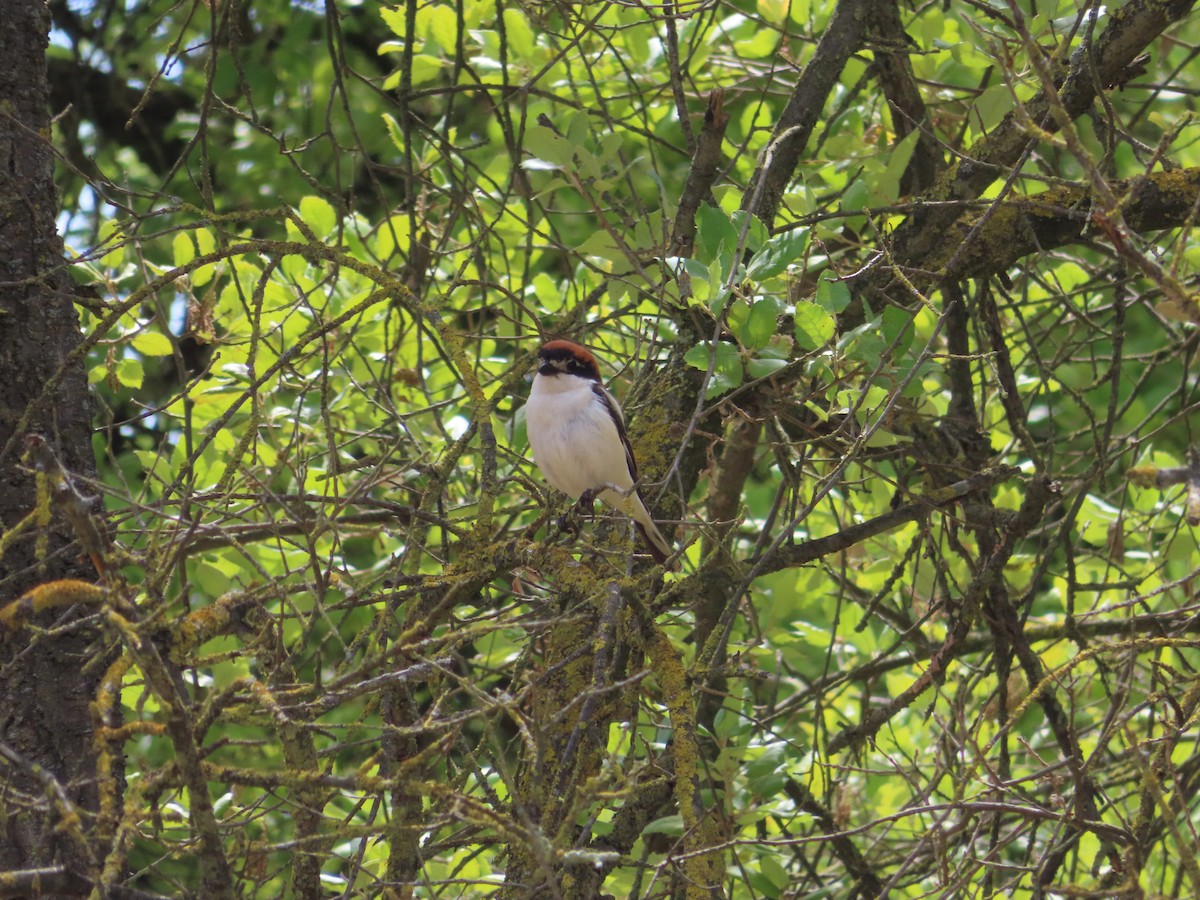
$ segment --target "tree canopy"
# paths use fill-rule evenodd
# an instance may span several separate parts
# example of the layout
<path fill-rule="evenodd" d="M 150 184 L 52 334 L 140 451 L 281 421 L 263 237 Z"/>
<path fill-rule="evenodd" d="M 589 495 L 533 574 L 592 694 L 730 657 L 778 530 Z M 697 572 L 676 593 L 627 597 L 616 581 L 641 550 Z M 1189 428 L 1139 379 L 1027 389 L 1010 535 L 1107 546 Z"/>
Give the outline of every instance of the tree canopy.
<path fill-rule="evenodd" d="M 96 803 L 49 819 L 78 850 L 96 896 L 637 898 L 1191 896 L 1198 894 L 1200 455 L 1196 442 L 1200 172 L 1200 22 L 1189 1 L 682 0 L 660 4 L 463 0 L 312 4 L 55 2 L 48 62 L 64 235 L 95 406 L 96 479 L 63 463 L 50 434 L 23 461 L 45 475 L 38 503 L 65 517 L 96 573 L 3 597 L 0 638 L 36 655 L 54 629 L 32 615 L 78 603 L 107 650 L 83 750 L 94 760 Z M 624 407 L 646 501 L 678 548 L 678 573 L 650 564 L 625 521 L 602 512 L 566 528 L 567 505 L 531 464 L 521 408 L 538 345 L 561 336 L 593 348 Z"/>

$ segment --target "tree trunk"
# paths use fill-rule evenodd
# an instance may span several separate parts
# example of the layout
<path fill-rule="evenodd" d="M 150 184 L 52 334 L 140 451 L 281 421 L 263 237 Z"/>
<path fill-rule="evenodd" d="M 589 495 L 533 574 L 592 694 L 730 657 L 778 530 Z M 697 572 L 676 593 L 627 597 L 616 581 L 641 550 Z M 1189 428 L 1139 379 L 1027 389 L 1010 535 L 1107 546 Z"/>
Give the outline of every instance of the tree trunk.
<path fill-rule="evenodd" d="M 73 289 L 55 227 L 56 206 L 44 61 L 51 15 L 43 0 L 0 0 L 0 463 L 0 536 L 5 536 L 35 508 L 35 479 L 20 460 L 26 435 L 40 434 L 67 470 L 87 477 L 95 473 L 90 437 L 90 404 L 82 361 L 66 362 L 82 338 L 72 302 Z M 0 629 L 0 871 L 58 867 L 59 875 L 49 881 L 66 892 L 74 879 L 66 873 L 86 877 L 93 863 L 83 843 L 97 807 L 96 772 L 89 704 L 103 671 L 97 631 L 74 612 L 37 615 L 28 627 L 5 635 Z M 66 576 L 94 580 L 95 574 L 72 546 L 66 524 L 56 519 L 50 526 L 26 528 L 0 554 L 0 609 L 32 586 Z"/>

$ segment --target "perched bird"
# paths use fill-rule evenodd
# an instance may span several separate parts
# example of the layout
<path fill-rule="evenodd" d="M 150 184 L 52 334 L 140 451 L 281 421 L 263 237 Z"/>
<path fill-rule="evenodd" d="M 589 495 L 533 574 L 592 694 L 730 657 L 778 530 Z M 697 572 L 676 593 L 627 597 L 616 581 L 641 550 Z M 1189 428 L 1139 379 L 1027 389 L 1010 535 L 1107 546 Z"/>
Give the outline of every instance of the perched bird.
<path fill-rule="evenodd" d="M 632 518 L 657 563 L 665 563 L 673 549 L 655 525 L 643 501 L 633 487 L 637 479 L 636 465 L 619 404 L 601 383 L 597 360 L 586 348 L 568 340 L 552 340 L 539 350 L 539 364 L 525 408 L 528 438 L 537 464 L 548 482 L 575 500 L 594 489 L 596 497 Z"/>

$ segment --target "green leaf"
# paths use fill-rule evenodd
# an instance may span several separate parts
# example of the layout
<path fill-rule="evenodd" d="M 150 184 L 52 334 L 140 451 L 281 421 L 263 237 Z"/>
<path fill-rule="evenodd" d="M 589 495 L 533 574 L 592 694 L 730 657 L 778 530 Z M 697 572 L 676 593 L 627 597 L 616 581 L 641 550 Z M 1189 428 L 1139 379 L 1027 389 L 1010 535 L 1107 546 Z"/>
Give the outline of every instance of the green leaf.
<path fill-rule="evenodd" d="M 782 25 L 787 19 L 790 4 L 789 0 L 757 0 L 757 9 L 760 14 L 774 25 Z"/>
<path fill-rule="evenodd" d="M 868 205 L 871 197 L 870 186 L 864 178 L 859 178 L 847 188 L 841 199 L 841 209 L 849 211 L 854 211 L 862 209 Z"/>
<path fill-rule="evenodd" d="M 734 41 L 734 45 L 739 56 L 749 59 L 761 59 L 779 51 L 780 37 L 773 28 L 761 28 L 753 30 L 747 39 Z"/>
<path fill-rule="evenodd" d="M 768 880 L 768 884 L 762 886 L 763 893 L 768 897 L 777 897 L 782 896 L 784 891 L 791 882 L 791 878 L 786 869 L 774 855 L 764 855 L 759 858 L 759 864 L 762 877 Z"/>
<path fill-rule="evenodd" d="M 192 576 L 200 586 L 204 590 L 211 596 L 218 596 L 228 590 L 232 582 L 229 576 L 223 571 L 221 567 L 209 559 L 205 559 L 196 564 L 192 572 Z"/>
<path fill-rule="evenodd" d="M 385 112 L 382 116 L 387 133 L 394 147 L 399 150 L 403 151 L 405 144 L 403 134 L 395 117 Z"/>
<path fill-rule="evenodd" d="M 200 255 L 208 255 L 216 250 L 216 242 L 212 233 L 207 228 L 199 228 L 194 233 L 195 240 Z M 194 287 L 202 287 L 211 281 L 215 270 L 213 264 L 207 264 L 197 268 L 192 274 L 192 283 Z"/>
<path fill-rule="evenodd" d="M 412 74 L 411 81 L 413 86 L 418 86 L 438 78 L 447 63 L 438 57 L 427 54 L 417 54 L 412 61 Z M 381 88 L 386 91 L 394 90 L 402 84 L 402 71 L 398 70 L 387 76 Z"/>
<path fill-rule="evenodd" d="M 418 21 L 424 18 L 429 35 L 448 53 L 452 53 L 455 49 L 458 35 L 457 17 L 452 9 L 446 6 L 436 5 L 424 8 L 418 12 Z"/>
<path fill-rule="evenodd" d="M 133 450 L 134 455 L 140 464 L 144 472 L 148 474 L 152 474 L 161 461 L 161 457 L 158 451 L 140 450 Z"/>
<path fill-rule="evenodd" d="M 773 277 L 785 271 L 789 265 L 801 261 L 807 248 L 810 233 L 808 229 L 797 229 L 777 235 L 766 242 L 762 249 L 752 257 L 747 268 L 747 277 L 753 280 L 761 280 Z"/>
<path fill-rule="evenodd" d="M 713 721 L 713 732 L 720 740 L 721 744 L 728 744 L 731 739 L 750 733 L 753 726 L 746 716 L 736 710 L 723 707 L 717 711 Z"/>
<path fill-rule="evenodd" d="M 181 267 L 187 265 L 196 255 L 193 243 L 189 234 L 185 232 L 178 232 L 172 240 L 173 262 L 174 267 Z"/>
<path fill-rule="evenodd" d="M 144 378 L 144 370 L 140 360 L 126 357 L 118 361 L 115 368 L 115 372 L 118 380 L 123 386 L 135 389 L 141 388 Z"/>
<path fill-rule="evenodd" d="M 771 796 L 781 790 L 787 775 L 787 761 L 786 746 L 780 742 L 762 748 L 758 755 L 754 755 L 754 750 L 749 752 L 744 763 L 744 770 L 751 789 L 755 795 L 764 797 Z"/>
<path fill-rule="evenodd" d="M 196 244 L 200 255 L 206 255 L 216 251 L 216 239 L 210 230 L 206 228 L 197 228 L 194 233 Z"/>
<path fill-rule="evenodd" d="M 569 167 L 572 163 L 574 158 L 574 148 L 571 143 L 547 127 L 535 124 L 526 129 L 524 148 L 538 159 L 543 160 L 559 168 Z"/>
<path fill-rule="evenodd" d="M 750 312 L 750 305 L 743 299 L 737 298 L 732 301 L 726 310 L 726 320 L 731 330 L 739 334 L 749 318 Z"/>
<path fill-rule="evenodd" d="M 535 37 L 524 14 L 516 8 L 510 7 L 504 9 L 503 16 L 503 21 L 508 41 L 508 46 L 510 57 L 515 55 L 518 59 L 526 60 L 533 55 L 535 48 Z"/>
<path fill-rule="evenodd" d="M 839 343 L 844 353 L 848 356 L 874 366 L 880 363 L 887 345 L 881 333 L 881 321 L 877 319 L 872 319 L 845 335 Z"/>
<path fill-rule="evenodd" d="M 900 183 L 910 161 L 920 135 L 920 131 L 914 130 L 903 138 L 892 150 L 885 170 L 876 180 L 874 186 L 874 192 L 878 199 L 887 202 L 894 202 L 900 195 Z"/>
<path fill-rule="evenodd" d="M 750 349 L 758 349 L 766 346 L 772 337 L 776 336 L 777 330 L 778 307 L 775 300 L 771 298 L 764 298 L 755 302 L 751 308 L 745 323 L 739 332 L 739 338 L 744 346 Z"/>
<path fill-rule="evenodd" d="M 651 822 L 642 830 L 642 834 L 661 834 L 674 835 L 678 836 L 683 834 L 683 821 L 681 815 L 670 815 L 655 820 Z"/>
<path fill-rule="evenodd" d="M 747 362 L 746 367 L 747 372 L 752 378 L 757 379 L 767 377 L 787 366 L 788 360 L 772 357 L 755 357 Z"/>
<path fill-rule="evenodd" d="M 125 237 L 121 224 L 117 220 L 109 219 L 101 223 L 98 236 L 100 247 L 117 247 L 100 257 L 100 263 L 105 266 L 116 268 L 123 263 L 125 255 L 125 248 L 123 244 Z"/>
<path fill-rule="evenodd" d="M 384 22 L 393 33 L 403 38 L 406 33 L 406 19 L 405 12 L 401 9 L 383 7 L 380 11 L 380 15 Z"/>
<path fill-rule="evenodd" d="M 816 296 L 816 302 L 820 307 L 833 314 L 841 313 L 849 304 L 851 299 L 850 289 L 842 282 L 834 280 L 832 275 L 823 274 L 818 284 Z"/>
<path fill-rule="evenodd" d="M 806 28 L 812 28 L 814 23 L 810 21 L 811 12 L 811 0 L 793 0 L 789 5 L 789 14 L 792 21 Z"/>
<path fill-rule="evenodd" d="M 386 261 L 396 252 L 407 253 L 410 245 L 410 220 L 408 215 L 402 214 L 396 214 L 379 223 L 372 245 L 373 252 L 379 260 Z"/>
<path fill-rule="evenodd" d="M 741 385 L 743 378 L 743 368 L 740 354 L 735 346 L 721 342 L 714 346 L 708 341 L 689 350 L 685 355 L 685 361 L 691 366 L 707 373 L 711 355 L 715 355 L 713 376 L 706 391 L 706 399 L 711 399 Z"/>
<path fill-rule="evenodd" d="M 1006 83 L 998 83 L 984 90 L 975 101 L 972 107 L 972 125 L 976 124 L 974 120 L 977 116 L 983 132 L 991 131 L 1014 106 L 1014 99 L 1010 85 Z"/>
<path fill-rule="evenodd" d="M 802 302 L 797 304 L 794 315 L 794 330 L 797 343 L 805 350 L 812 351 L 822 348 L 832 339 L 836 331 L 835 319 L 826 309 L 812 302 Z"/>
<path fill-rule="evenodd" d="M 743 240 L 742 235 L 743 229 L 745 233 L 743 249 L 751 253 L 757 253 L 770 238 L 769 231 L 759 218 L 741 209 L 737 209 L 730 214 L 730 221 L 734 228 L 739 241 Z"/>
<path fill-rule="evenodd" d="M 626 255 L 617 245 L 612 235 L 604 230 L 598 230 L 593 232 L 576 248 L 580 254 L 599 257 L 615 262 L 625 259 Z"/>
<path fill-rule="evenodd" d="M 897 359 L 907 352 L 913 341 L 914 331 L 912 324 L 912 314 L 898 307 L 888 307 L 883 311 L 881 329 L 883 338 L 888 346 L 894 345 L 893 358 Z"/>
<path fill-rule="evenodd" d="M 299 217 L 304 221 L 317 237 L 323 237 L 333 233 L 336 221 L 336 214 L 331 204 L 322 198 L 310 195 L 302 198 L 299 205 Z"/>
<path fill-rule="evenodd" d="M 645 66 L 650 60 L 652 55 L 651 42 L 652 32 L 646 29 L 636 28 L 624 32 L 624 49 L 627 59 L 639 67 Z M 657 38 L 655 43 L 656 49 L 658 44 Z"/>
<path fill-rule="evenodd" d="M 580 144 L 575 146 L 575 152 L 579 175 L 584 179 L 592 181 L 592 189 L 598 192 L 605 192 L 611 187 L 602 180 L 603 172 L 599 161 L 586 145 Z"/>
<path fill-rule="evenodd" d="M 134 349 L 144 356 L 170 356 L 173 352 L 172 342 L 160 332 L 144 331 L 135 336 L 131 342 Z"/>
<path fill-rule="evenodd" d="M 590 116 L 587 112 L 580 110 L 573 115 L 567 125 L 566 132 L 566 138 L 573 147 L 580 149 L 588 146 L 592 133 L 592 121 Z"/>
<path fill-rule="evenodd" d="M 731 220 L 722 210 L 713 207 L 703 203 L 697 213 L 697 234 L 695 244 L 695 256 L 707 264 L 717 260 L 723 251 L 729 254 L 736 247 L 738 232 Z"/>
<path fill-rule="evenodd" d="M 600 138 L 600 149 L 596 155 L 598 160 L 602 162 L 616 164 L 620 162 L 618 155 L 623 145 L 624 139 L 623 135 L 619 132 L 611 132 Z"/>

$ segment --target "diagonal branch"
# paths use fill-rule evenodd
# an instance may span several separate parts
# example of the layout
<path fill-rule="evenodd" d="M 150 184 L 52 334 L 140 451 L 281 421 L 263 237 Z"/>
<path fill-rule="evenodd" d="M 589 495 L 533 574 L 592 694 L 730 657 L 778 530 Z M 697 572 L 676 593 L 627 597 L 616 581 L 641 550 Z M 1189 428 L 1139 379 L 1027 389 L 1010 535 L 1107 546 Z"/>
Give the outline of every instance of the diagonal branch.
<path fill-rule="evenodd" d="M 849 57 L 862 46 L 866 37 L 868 14 L 875 4 L 870 0 L 840 0 L 812 58 L 806 66 L 774 129 L 768 148 L 745 193 L 742 208 L 758 217 L 770 228 L 778 212 L 785 188 L 823 111 L 825 100 L 836 84 Z"/>
<path fill-rule="evenodd" d="M 921 265 L 929 273 L 938 272 L 954 258 L 952 278 L 959 281 L 1003 272 L 1024 256 L 1080 242 L 1099 232 L 1090 213 L 1094 204 L 1094 191 L 1087 186 L 1057 186 L 1029 197 L 999 202 L 985 222 L 980 223 L 983 214 L 971 214 L 956 221 Z M 1124 198 L 1122 207 L 1125 223 L 1137 233 L 1186 226 L 1194 220 L 1200 197 L 1200 167 L 1157 172 L 1134 179 L 1110 182 L 1110 191 Z M 933 275 L 914 274 L 914 283 L 921 289 Z"/>
<path fill-rule="evenodd" d="M 711 189 L 719 173 L 721 158 L 721 148 L 729 118 L 724 109 L 724 92 L 718 88 L 710 95 L 686 182 L 677 209 L 672 232 L 671 253 L 676 256 L 690 256 L 696 232 L 696 214 L 702 202 L 711 195 Z"/>
<path fill-rule="evenodd" d="M 940 146 L 928 123 L 925 103 L 913 71 L 909 54 L 911 43 L 904 29 L 897 4 L 893 2 L 880 2 L 872 9 L 870 23 L 874 75 L 890 107 L 893 128 L 899 141 L 916 129 L 922 131 L 901 180 L 900 193 L 906 195 L 923 192 L 931 186 L 944 165 Z"/>
<path fill-rule="evenodd" d="M 986 490 L 1020 473 L 1015 467 L 1002 466 L 986 470 L 961 481 L 937 490 L 872 519 L 846 528 L 836 533 L 779 549 L 761 568 L 761 574 L 804 565 L 828 555 L 843 550 L 916 519 L 936 509 L 952 505 L 975 493 Z"/>
<path fill-rule="evenodd" d="M 1131 0 L 1109 17 L 1106 27 L 1095 43 L 1086 43 L 1076 51 L 1062 75 L 1062 84 L 1057 93 L 1063 108 L 1072 119 L 1087 111 L 1101 90 L 1123 82 L 1126 70 L 1143 50 L 1168 27 L 1183 18 L 1192 8 L 1196 0 Z M 1011 111 L 994 130 L 974 144 L 945 173 L 926 198 L 935 201 L 972 201 L 1018 161 L 1031 141 L 1025 121 L 1025 115 L 1050 134 L 1060 127 L 1051 113 L 1051 91 L 1045 89 L 1025 104 L 1025 114 L 1018 110 Z M 929 206 L 910 217 L 896 232 L 894 256 L 900 264 L 928 267 L 924 260 L 945 245 L 945 233 L 961 212 L 952 205 Z"/>

